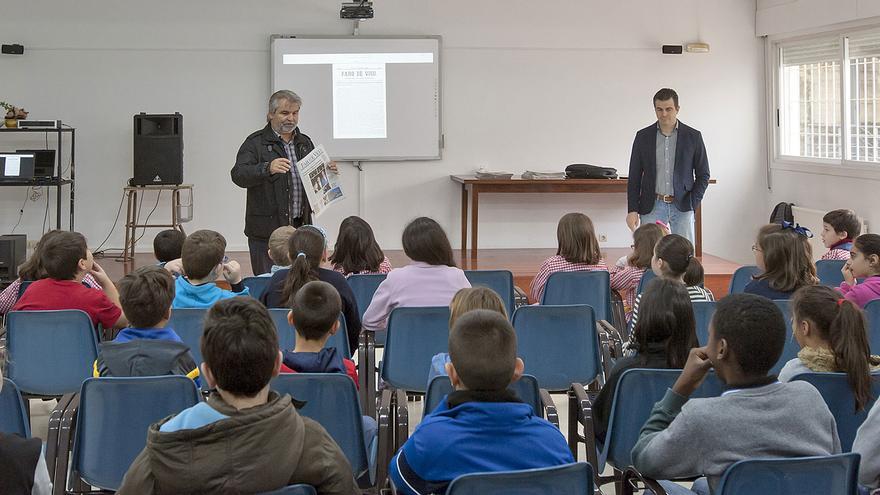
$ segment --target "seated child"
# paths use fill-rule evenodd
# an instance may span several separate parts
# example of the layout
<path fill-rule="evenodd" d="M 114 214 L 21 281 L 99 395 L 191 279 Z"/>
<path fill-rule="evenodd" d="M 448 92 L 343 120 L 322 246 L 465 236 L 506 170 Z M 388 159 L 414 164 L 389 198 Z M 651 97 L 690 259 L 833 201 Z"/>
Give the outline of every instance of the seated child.
<path fill-rule="evenodd" d="M 637 345 L 634 356 L 624 357 L 616 361 L 603 387 L 593 403 L 594 431 L 597 439 L 604 442 L 610 417 L 612 402 L 620 377 L 625 371 L 635 368 L 661 368 L 678 369 L 683 368 L 690 350 L 698 345 L 695 329 L 696 325 L 692 303 L 686 287 L 677 281 L 659 278 L 649 282 L 642 295 L 639 318 L 633 329 Z"/>
<path fill-rule="evenodd" d="M 823 227 L 821 235 L 822 242 L 829 250 L 820 258 L 823 260 L 849 260 L 853 242 L 853 240 L 860 235 L 861 223 L 853 210 L 839 209 L 826 213 L 823 218 Z"/>
<path fill-rule="evenodd" d="M 364 220 L 357 216 L 349 216 L 341 222 L 334 250 L 328 261 L 332 264 L 334 270 L 339 272 L 347 277 L 353 274 L 386 274 L 391 271 L 392 267 L 390 262 L 377 243 L 371 226 Z"/>
<path fill-rule="evenodd" d="M 531 406 L 523 403 L 506 387 L 523 374 L 523 363 L 516 355 L 516 336 L 510 322 L 504 315 L 488 310 L 473 310 L 458 319 L 450 332 L 449 343 L 450 363 L 445 366 L 455 391 L 444 398 L 434 411 L 427 415 L 392 460 L 389 469 L 389 475 L 399 494 L 443 493 L 453 478 L 470 473 L 529 469 L 554 466 L 575 462 L 561 432 L 544 419 L 534 415 Z"/>
<path fill-rule="evenodd" d="M 288 317 L 289 323 L 295 327 L 297 336 L 295 350 L 283 350 L 283 364 L 294 372 L 315 373 L 346 373 L 357 385 L 358 377 L 354 362 L 338 353 L 336 347 L 325 347 L 327 340 L 339 330 L 339 317 L 342 305 L 340 296 L 335 288 L 327 282 L 313 281 L 307 283 L 291 297 L 290 310 Z"/>
<path fill-rule="evenodd" d="M 793 333 L 801 348 L 797 357 L 786 363 L 779 374 L 780 381 L 788 381 L 800 373 L 817 372 L 845 372 L 855 397 L 855 412 L 862 410 L 871 398 L 871 371 L 880 371 L 880 356 L 870 356 L 868 331 L 863 313 L 854 303 L 840 297 L 840 293 L 827 286 L 808 286 L 800 289 L 795 293 L 791 301 Z"/>
<path fill-rule="evenodd" d="M 467 312 L 477 309 L 484 309 L 494 311 L 508 317 L 504 303 L 495 291 L 487 287 L 462 288 L 455 294 L 450 305 L 449 329 L 451 329 L 459 318 Z M 432 357 L 432 363 L 428 378 L 428 385 L 435 376 L 447 376 L 446 364 L 450 362 L 449 353 L 439 353 Z"/>
<path fill-rule="evenodd" d="M 18 435 L 0 432 L 0 474 L 0 493 L 15 494 L 48 495 L 52 494 L 53 488 L 48 472 L 46 461 L 42 451 L 42 441 L 38 438 L 24 438 Z M 7 361 L 6 350 L 0 347 L 0 390 L 3 386 L 3 376 Z"/>
<path fill-rule="evenodd" d="M 270 272 L 257 275 L 259 277 L 271 277 L 277 270 L 290 268 L 291 262 L 289 256 L 288 247 L 289 239 L 296 229 L 292 226 L 281 226 L 274 230 L 270 236 L 268 242 L 269 247 L 268 252 L 269 257 L 273 262 Z"/>
<path fill-rule="evenodd" d="M 860 307 L 864 308 L 870 301 L 880 298 L 880 234 L 863 234 L 854 241 L 851 253 L 851 258 L 842 269 L 844 280 L 840 285 L 839 289 L 846 299 L 852 301 Z M 865 279 L 861 283 L 857 280 L 861 278 Z"/>
<path fill-rule="evenodd" d="M 249 294 L 249 290 L 242 282 L 240 265 L 235 261 L 226 261 L 224 254 L 226 247 L 226 240 L 221 234 L 210 230 L 198 230 L 189 235 L 184 242 L 180 260 L 174 260 L 166 264 L 165 269 L 173 273 L 180 273 L 176 280 L 176 292 L 172 308 L 207 308 L 220 300 Z M 220 289 L 215 282 L 220 274 L 230 284 L 231 290 Z"/>
<path fill-rule="evenodd" d="M 774 300 L 788 300 L 796 290 L 803 286 L 814 285 L 819 282 L 812 256 L 812 250 L 807 238 L 813 234 L 795 225 L 787 224 L 768 224 L 760 228 L 756 241 L 752 248 L 757 266 L 762 272 L 746 285 L 743 292 L 762 296 Z"/>
<path fill-rule="evenodd" d="M 174 229 L 168 229 L 160 232 L 156 235 L 153 241 L 153 245 L 154 255 L 160 267 L 164 267 L 167 262 L 181 258 L 183 244 L 185 240 L 186 236 L 182 231 Z"/>
<path fill-rule="evenodd" d="M 648 223 L 637 228 L 633 233 L 633 252 L 625 260 L 625 266 L 616 265 L 610 269 L 610 288 L 625 293 L 624 305 L 626 321 L 631 321 L 632 312 L 639 285 L 646 270 L 650 269 L 655 245 L 665 235 L 662 227 L 656 223 Z"/>
<path fill-rule="evenodd" d="M 61 310 L 76 309 L 86 312 L 95 326 L 99 324 L 104 328 L 122 328 L 128 324 L 121 307 L 117 290 L 113 283 L 100 266 L 95 262 L 83 236 L 77 232 L 60 231 L 51 237 L 42 241 L 40 249 L 40 262 L 48 277 L 32 283 L 12 308 L 14 310 Z M 102 288 L 103 292 L 96 291 L 83 285 L 85 274 L 91 274 Z"/>
<path fill-rule="evenodd" d="M 130 324 L 111 341 L 101 343 L 99 353 L 94 366 L 94 376 L 134 376 L 185 375 L 200 385 L 198 368 L 189 348 L 171 328 L 166 326 L 170 318 L 175 285 L 173 277 L 165 270 L 157 266 L 143 266 L 123 277 L 119 283 L 120 302 Z"/>
<path fill-rule="evenodd" d="M 880 472 L 880 436 L 880 401 L 877 401 L 871 409 L 867 417 L 858 430 L 851 451 L 862 455 L 859 469 L 859 482 L 867 488 L 875 490 L 874 495 L 880 494 Z"/>
<path fill-rule="evenodd" d="M 329 434 L 315 421 L 300 415 L 292 398 L 270 390 L 270 380 L 278 374 L 282 359 L 275 327 L 267 309 L 255 299 L 246 296 L 218 301 L 208 312 L 200 345 L 203 358 L 202 373 L 209 386 L 216 389 L 207 400 L 150 426 L 145 447 L 131 465 L 123 480 L 118 494 L 165 493 L 255 493 L 276 490 L 290 484 L 302 483 L 314 486 L 318 493 L 352 495 L 357 489 L 349 462 Z"/>
<path fill-rule="evenodd" d="M 682 478 L 703 475 L 708 477 L 708 487 L 714 490 L 725 470 L 736 461 L 752 458 L 780 458 L 830 455 L 842 452 L 835 421 L 818 390 L 806 382 L 781 383 L 769 372 L 781 355 L 786 337 L 786 323 L 779 308 L 769 299 L 749 294 L 732 294 L 719 301 L 709 329 L 709 337 L 706 347 L 692 349 L 680 377 L 660 402 L 656 403 L 632 451 L 633 465 L 645 476 L 656 479 Z M 720 397 L 689 399 L 711 369 L 728 388 Z M 661 482 L 670 494 L 692 492 L 673 483 Z M 705 489 L 706 481 L 698 480 L 694 484 L 695 491 Z"/>
<path fill-rule="evenodd" d="M 18 277 L 0 293 L 0 315 L 4 315 L 10 311 L 19 298 L 19 293 L 23 282 L 30 282 L 42 279 L 48 276 L 40 261 L 40 253 L 41 245 L 48 239 L 62 231 L 58 230 L 50 230 L 43 235 L 34 248 L 33 252 L 29 258 L 18 268 Z M 100 285 L 91 274 L 86 274 L 83 278 L 82 283 L 88 287 L 99 291 L 103 290 Z"/>
<path fill-rule="evenodd" d="M 530 297 L 532 303 L 540 303 L 548 280 L 553 273 L 575 271 L 604 271 L 608 270 L 599 248 L 599 242 L 596 236 L 593 224 L 589 217 L 581 213 L 568 213 L 559 220 L 557 228 L 557 239 L 558 245 L 557 254 L 545 260 L 541 265 L 530 286 Z"/>

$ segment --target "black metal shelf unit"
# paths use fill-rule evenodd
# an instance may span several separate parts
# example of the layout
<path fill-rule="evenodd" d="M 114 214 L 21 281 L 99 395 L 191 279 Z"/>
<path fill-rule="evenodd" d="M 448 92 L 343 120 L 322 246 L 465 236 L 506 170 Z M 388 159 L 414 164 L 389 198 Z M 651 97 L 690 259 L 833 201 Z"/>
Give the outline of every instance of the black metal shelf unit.
<path fill-rule="evenodd" d="M 75 129 L 71 127 L 61 127 L 63 128 L 41 129 L 0 128 L 0 134 L 7 133 L 36 133 L 53 134 L 57 136 L 56 153 L 56 177 L 51 179 L 35 179 L 27 181 L 0 181 L 0 186 L 42 186 L 55 187 L 56 193 L 56 229 L 61 229 L 61 219 L 62 215 L 61 198 L 63 186 L 69 186 L 69 199 L 70 203 L 69 214 L 69 230 L 73 232 L 75 215 L 74 209 L 75 199 Z M 63 135 L 70 133 L 70 158 L 69 177 L 63 178 L 63 146 L 62 139 Z"/>

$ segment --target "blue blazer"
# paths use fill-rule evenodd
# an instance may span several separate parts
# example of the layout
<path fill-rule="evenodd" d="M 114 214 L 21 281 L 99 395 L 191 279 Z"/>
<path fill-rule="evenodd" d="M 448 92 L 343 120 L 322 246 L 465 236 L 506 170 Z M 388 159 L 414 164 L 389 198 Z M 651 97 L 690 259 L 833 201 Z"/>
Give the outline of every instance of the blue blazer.
<path fill-rule="evenodd" d="M 709 184 L 710 174 L 707 155 L 701 133 L 679 121 L 673 176 L 674 204 L 679 211 L 691 211 L 699 205 Z M 633 144 L 629 170 L 627 191 L 628 211 L 646 215 L 652 211 L 656 198 L 656 174 L 657 170 L 656 155 L 657 122 L 637 132 Z"/>

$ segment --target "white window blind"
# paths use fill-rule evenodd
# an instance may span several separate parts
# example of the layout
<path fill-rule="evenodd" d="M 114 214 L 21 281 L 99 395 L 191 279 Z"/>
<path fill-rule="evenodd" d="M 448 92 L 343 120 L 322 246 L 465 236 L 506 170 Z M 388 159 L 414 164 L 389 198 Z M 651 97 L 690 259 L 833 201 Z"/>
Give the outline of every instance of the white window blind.
<path fill-rule="evenodd" d="M 878 134 L 878 77 L 880 77 L 880 33 L 859 33 L 847 37 L 849 56 L 848 62 L 850 85 L 849 97 L 850 119 L 849 159 L 859 161 L 880 162 L 880 154 Z"/>

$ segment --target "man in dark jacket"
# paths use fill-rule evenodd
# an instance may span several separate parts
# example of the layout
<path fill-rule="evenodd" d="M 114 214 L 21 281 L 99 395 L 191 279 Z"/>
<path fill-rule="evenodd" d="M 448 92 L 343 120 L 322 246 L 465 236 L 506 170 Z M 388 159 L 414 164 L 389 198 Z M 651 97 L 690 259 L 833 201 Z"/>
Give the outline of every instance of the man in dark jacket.
<path fill-rule="evenodd" d="M 271 271 L 272 262 L 268 255 L 268 240 L 272 232 L 280 226 L 291 225 L 295 227 L 311 223 L 312 212 L 306 195 L 303 182 L 296 168 L 296 161 L 302 159 L 315 148 L 309 136 L 300 132 L 297 126 L 302 99 L 290 90 L 279 90 L 270 97 L 266 126 L 247 137 L 238 152 L 235 164 L 231 171 L 231 178 L 236 185 L 247 189 L 246 215 L 244 232 L 247 237 L 253 273 L 257 275 Z M 335 162 L 330 164 L 330 169 L 336 171 Z"/>
<path fill-rule="evenodd" d="M 210 310 L 205 321 L 201 347 L 204 360 L 202 371 L 209 386 L 217 389 L 208 400 L 152 425 L 148 430 L 146 447 L 133 462 L 123 480 L 118 494 L 257 493 L 276 490 L 290 484 L 302 483 L 312 485 L 318 494 L 347 495 L 358 493 L 350 465 L 340 448 L 320 424 L 299 414 L 295 408 L 303 406 L 289 396 L 270 391 L 270 380 L 278 375 L 282 360 L 276 330 L 266 307 L 250 297 L 237 297 L 217 302 Z"/>
<path fill-rule="evenodd" d="M 677 93 L 670 88 L 663 88 L 656 93 L 653 100 L 657 122 L 639 131 L 634 139 L 629 170 L 627 195 L 628 203 L 627 225 L 633 231 L 641 224 L 661 221 L 669 225 L 671 233 L 682 235 L 695 243 L 694 210 L 698 207 L 709 184 L 710 174 L 706 150 L 700 132 L 678 121 L 679 101 Z"/>

